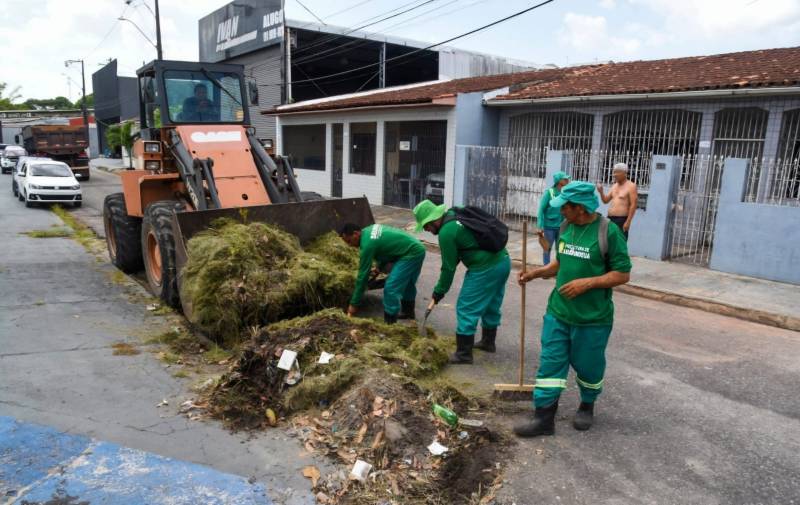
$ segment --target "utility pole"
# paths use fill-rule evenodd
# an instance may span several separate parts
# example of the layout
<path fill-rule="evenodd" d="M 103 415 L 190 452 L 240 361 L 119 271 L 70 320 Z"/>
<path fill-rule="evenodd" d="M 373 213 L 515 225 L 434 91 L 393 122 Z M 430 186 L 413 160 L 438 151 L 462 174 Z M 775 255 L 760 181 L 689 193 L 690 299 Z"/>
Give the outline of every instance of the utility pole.
<path fill-rule="evenodd" d="M 154 0 L 155 4 L 155 13 L 156 31 L 157 53 L 157 58 L 159 61 L 163 59 L 161 38 L 160 21 L 159 4 L 159 0 Z"/>
<path fill-rule="evenodd" d="M 67 67 L 71 64 L 80 62 L 81 66 L 82 88 L 82 102 L 81 106 L 86 140 L 87 144 L 87 149 L 90 144 L 89 133 L 89 128 L 87 108 L 86 99 L 85 86 L 85 82 L 84 59 L 78 60 L 65 60 L 65 67 Z"/>

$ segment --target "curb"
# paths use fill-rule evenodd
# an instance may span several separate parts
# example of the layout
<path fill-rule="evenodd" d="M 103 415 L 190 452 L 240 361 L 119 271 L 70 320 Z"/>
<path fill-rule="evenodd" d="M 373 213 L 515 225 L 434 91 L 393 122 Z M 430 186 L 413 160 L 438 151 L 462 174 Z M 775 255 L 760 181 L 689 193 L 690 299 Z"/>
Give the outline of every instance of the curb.
<path fill-rule="evenodd" d="M 694 297 L 673 292 L 640 286 L 628 283 L 613 289 L 619 292 L 625 294 L 679 306 L 687 307 L 725 316 L 793 331 L 800 331 L 800 318 L 732 305 L 706 299 Z M 432 252 L 439 252 L 438 244 L 422 240 L 423 244 Z M 521 260 L 512 258 L 512 265 L 518 268 L 522 265 Z"/>

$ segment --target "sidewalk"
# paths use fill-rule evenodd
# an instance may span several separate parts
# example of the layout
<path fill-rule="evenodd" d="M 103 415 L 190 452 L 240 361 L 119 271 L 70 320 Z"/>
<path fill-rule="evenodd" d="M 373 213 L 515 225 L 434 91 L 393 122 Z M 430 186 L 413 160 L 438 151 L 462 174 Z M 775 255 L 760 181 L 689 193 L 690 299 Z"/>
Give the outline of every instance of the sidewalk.
<path fill-rule="evenodd" d="M 668 262 L 662 262 L 636 257 L 632 257 L 633 267 L 630 283 L 615 289 L 623 293 L 689 307 L 791 330 L 800 331 L 800 286 L 725 273 L 703 268 Z M 375 221 L 400 228 L 413 230 L 413 216 L 410 210 L 383 206 L 372 206 Z M 520 232 L 510 231 L 507 250 L 514 261 L 521 262 L 522 252 L 522 237 Z M 528 240 L 528 265 L 542 265 L 541 249 L 534 235 L 530 234 Z M 427 245 L 436 247 L 438 243 L 435 236 L 424 231 L 418 236 Z"/>
<path fill-rule="evenodd" d="M 90 160 L 90 167 L 94 169 L 101 170 L 106 172 L 113 173 L 127 168 L 127 160 L 111 158 L 99 157 Z"/>

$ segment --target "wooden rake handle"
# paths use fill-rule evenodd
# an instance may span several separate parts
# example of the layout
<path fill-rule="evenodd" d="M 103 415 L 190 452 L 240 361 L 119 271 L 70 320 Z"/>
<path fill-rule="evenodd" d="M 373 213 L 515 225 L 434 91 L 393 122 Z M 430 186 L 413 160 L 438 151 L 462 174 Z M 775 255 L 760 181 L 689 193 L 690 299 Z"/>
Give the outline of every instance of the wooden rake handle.
<path fill-rule="evenodd" d="M 526 310 L 526 284 L 521 284 L 521 309 L 520 332 L 519 370 L 518 383 L 521 387 L 524 383 L 525 342 Z M 527 269 L 527 241 L 528 225 L 527 221 L 523 221 L 522 226 L 522 272 L 525 273 Z"/>

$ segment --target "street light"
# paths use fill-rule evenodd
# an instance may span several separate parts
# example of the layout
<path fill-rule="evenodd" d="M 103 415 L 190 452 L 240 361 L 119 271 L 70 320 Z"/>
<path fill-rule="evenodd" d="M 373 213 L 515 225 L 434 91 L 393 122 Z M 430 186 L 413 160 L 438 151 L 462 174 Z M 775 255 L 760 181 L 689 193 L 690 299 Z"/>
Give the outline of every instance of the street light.
<path fill-rule="evenodd" d="M 67 68 L 72 64 L 77 63 L 81 63 L 82 89 L 82 102 L 81 106 L 87 144 L 89 141 L 89 129 L 87 108 L 86 104 L 85 81 L 84 62 L 83 58 L 78 60 L 66 60 L 64 63 Z"/>
<path fill-rule="evenodd" d="M 154 44 L 134 22 L 126 18 L 120 17 L 118 19 L 131 22 L 150 43 L 153 44 L 157 51 L 157 60 L 163 60 L 162 48 L 160 24 L 159 0 L 154 0 L 155 8 L 155 12 L 150 7 L 145 0 L 142 0 L 142 4 L 154 15 L 156 26 L 156 43 Z M 126 5 L 131 5 L 134 0 L 125 0 Z"/>

